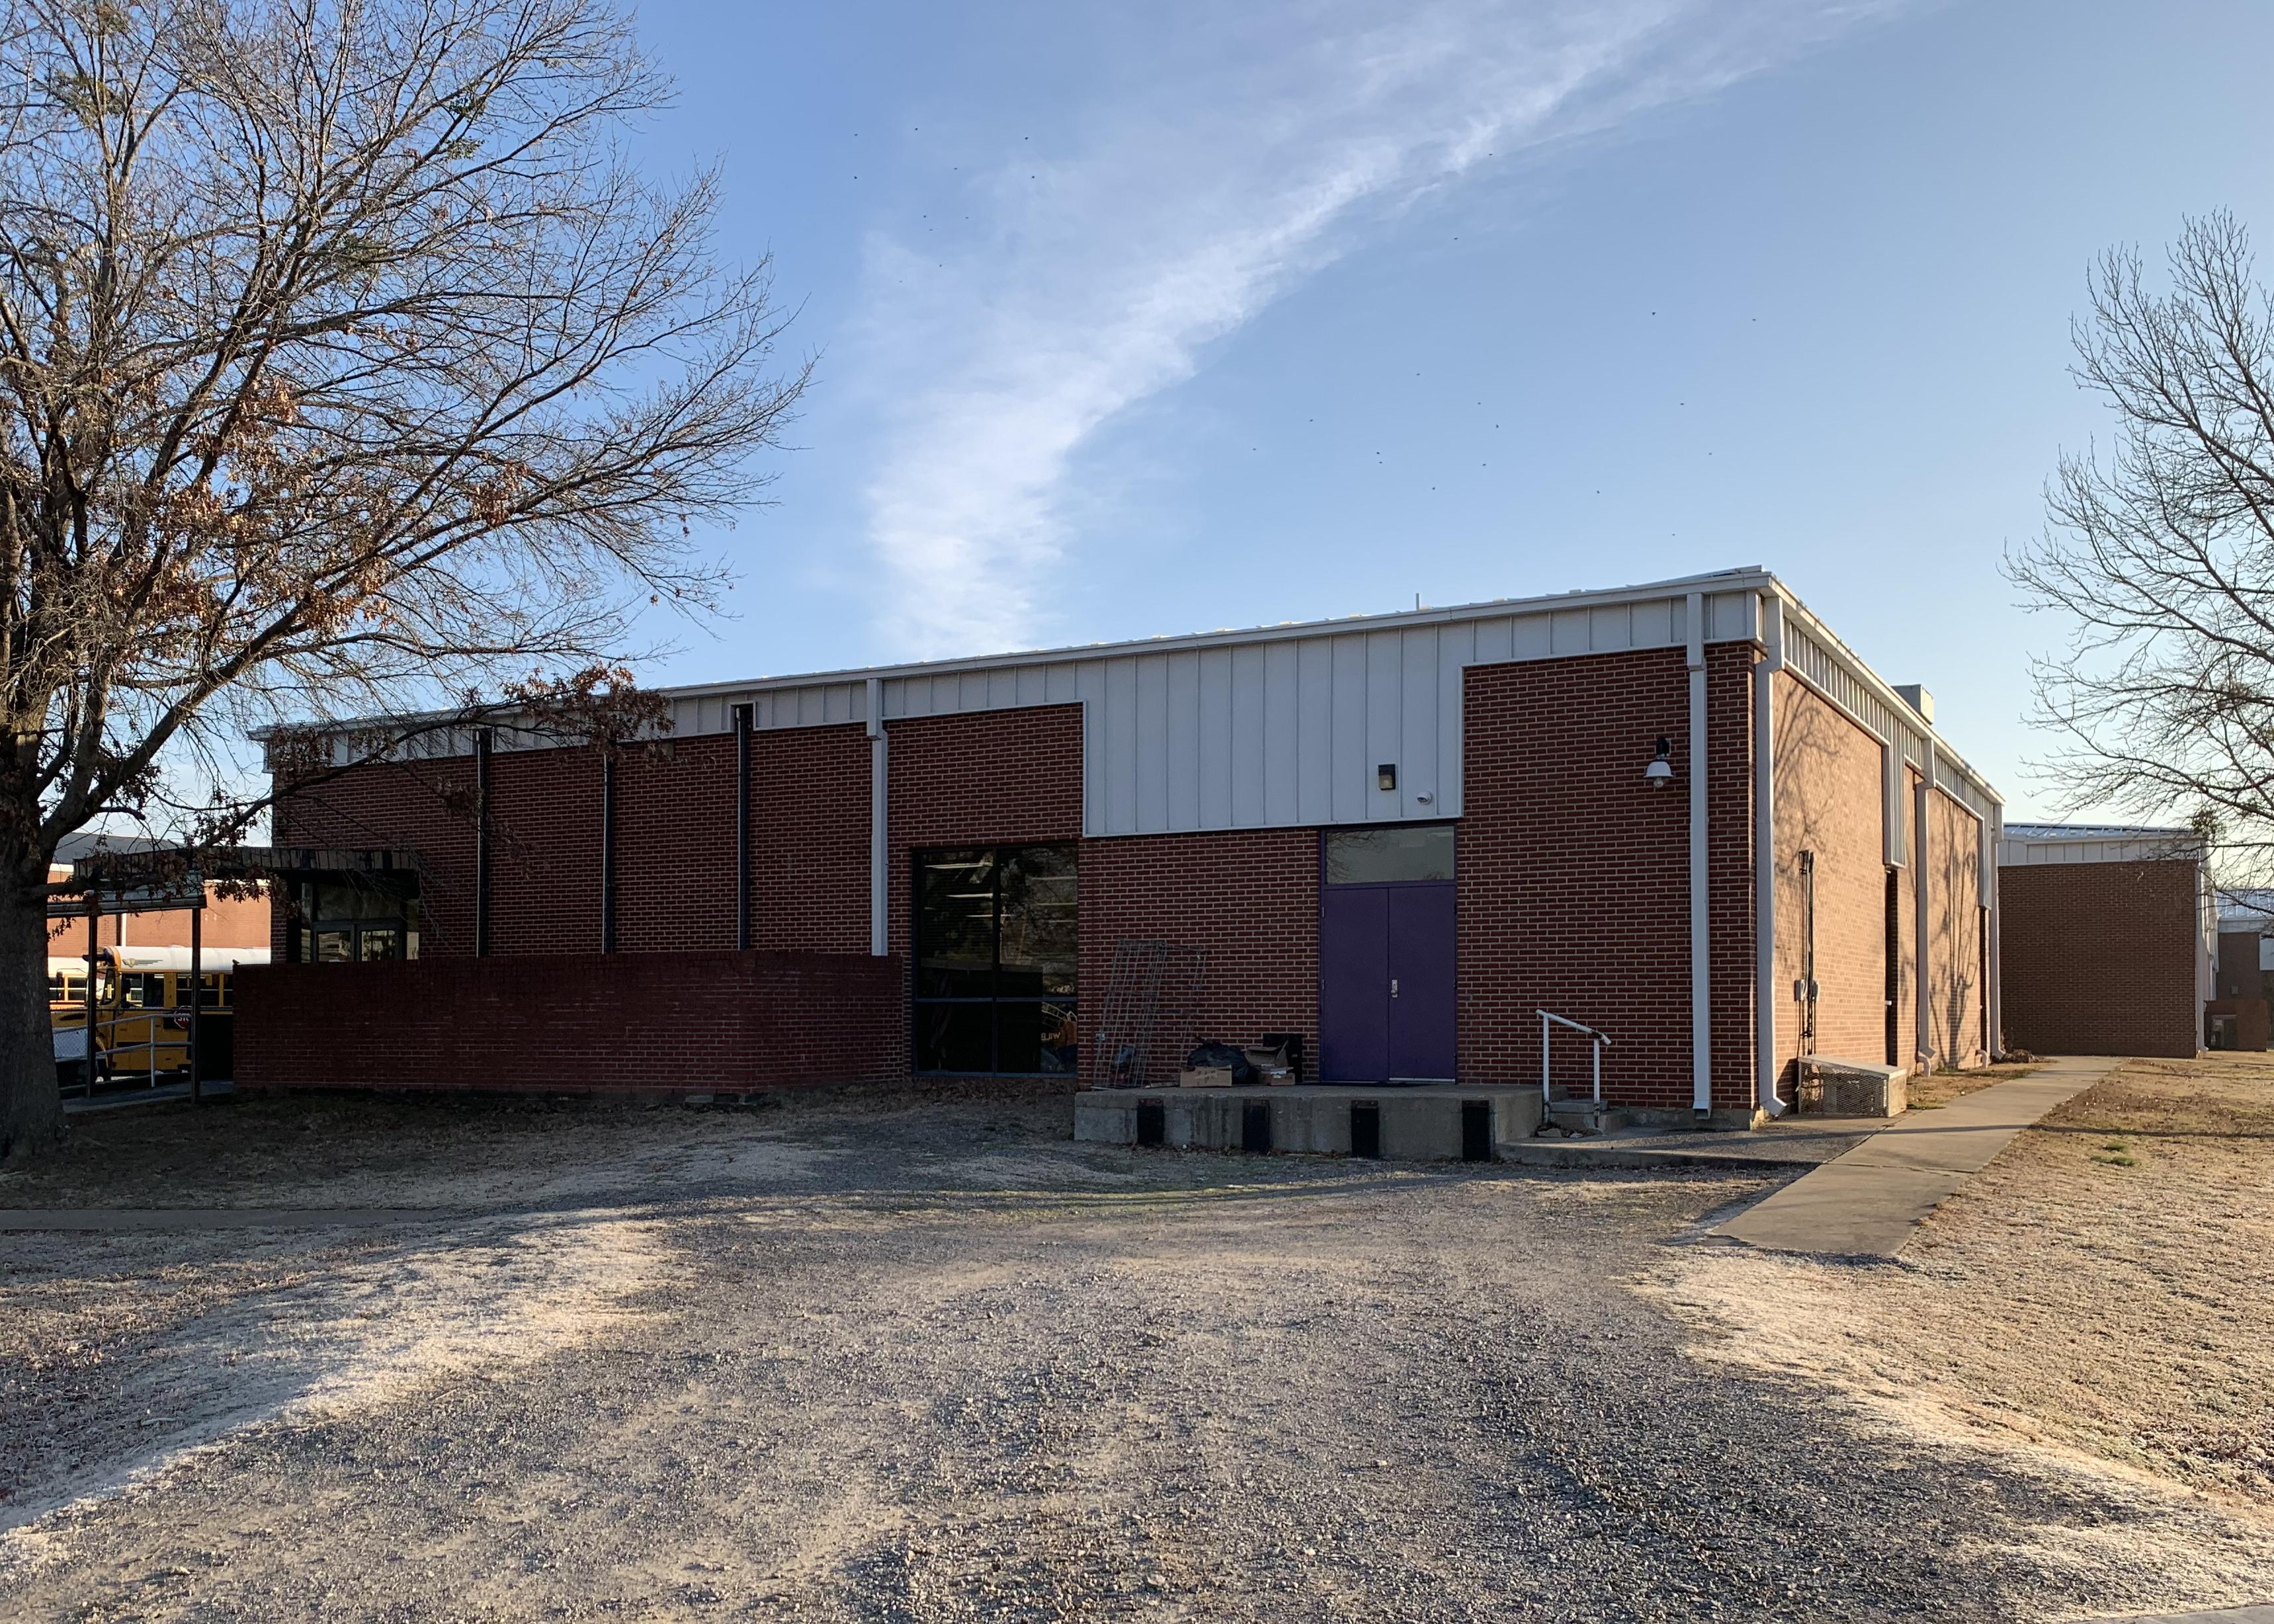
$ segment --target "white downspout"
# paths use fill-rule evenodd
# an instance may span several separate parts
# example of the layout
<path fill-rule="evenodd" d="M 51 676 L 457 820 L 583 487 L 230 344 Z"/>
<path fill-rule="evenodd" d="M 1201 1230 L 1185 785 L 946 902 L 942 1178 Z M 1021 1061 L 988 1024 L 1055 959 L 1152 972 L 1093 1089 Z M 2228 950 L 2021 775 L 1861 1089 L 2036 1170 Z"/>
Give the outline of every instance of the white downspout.
<path fill-rule="evenodd" d="M 885 956 L 889 951 L 888 741 L 883 718 L 883 687 L 881 678 L 869 678 L 866 686 L 867 735 L 870 742 L 870 950 L 871 956 Z"/>
<path fill-rule="evenodd" d="M 1935 742 L 1931 733 L 1922 729 L 1922 778 L 1916 793 L 1914 853 L 1915 856 L 1915 970 L 1916 981 L 1916 1069 L 1922 1074 L 1931 1074 L 1935 1053 L 1932 999 L 1929 980 L 1931 962 L 1931 944 L 1930 816 L 1937 782 Z"/>
<path fill-rule="evenodd" d="M 1707 798 L 1707 719 L 1703 593 L 1692 592 L 1687 596 L 1686 611 L 1689 721 L 1689 854 L 1691 1041 L 1693 1114 L 1699 1122 L 1708 1118 L 1712 1109 L 1711 986 Z"/>
<path fill-rule="evenodd" d="M 2003 836 L 2003 809 L 1999 805 L 1984 822 L 1985 853 L 1982 883 L 1988 909 L 1988 946 L 1984 970 L 1987 981 L 1988 1032 L 1984 1034 L 1986 1056 L 1994 1061 L 2002 1051 L 2001 946 L 1998 857 Z"/>
<path fill-rule="evenodd" d="M 1756 892 L 1756 1104 L 1771 1116 L 1781 1116 L 1788 1108 L 1777 1094 L 1776 914 L 1773 739 L 1773 675 L 1783 669 L 1781 599 L 1773 593 L 1764 593 L 1760 598 L 1765 655 L 1752 668 Z"/>

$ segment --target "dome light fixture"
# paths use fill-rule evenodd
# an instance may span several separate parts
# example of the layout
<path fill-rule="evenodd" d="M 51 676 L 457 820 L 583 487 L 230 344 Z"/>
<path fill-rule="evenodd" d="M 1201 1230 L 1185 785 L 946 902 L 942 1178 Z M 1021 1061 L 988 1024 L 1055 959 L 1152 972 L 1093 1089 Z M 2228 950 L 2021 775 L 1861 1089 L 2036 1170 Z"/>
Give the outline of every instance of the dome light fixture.
<path fill-rule="evenodd" d="M 1661 735 L 1656 740 L 1655 755 L 1645 769 L 1645 780 L 1654 787 L 1664 788 L 1671 786 L 1675 778 L 1675 773 L 1670 763 L 1671 740 Z"/>

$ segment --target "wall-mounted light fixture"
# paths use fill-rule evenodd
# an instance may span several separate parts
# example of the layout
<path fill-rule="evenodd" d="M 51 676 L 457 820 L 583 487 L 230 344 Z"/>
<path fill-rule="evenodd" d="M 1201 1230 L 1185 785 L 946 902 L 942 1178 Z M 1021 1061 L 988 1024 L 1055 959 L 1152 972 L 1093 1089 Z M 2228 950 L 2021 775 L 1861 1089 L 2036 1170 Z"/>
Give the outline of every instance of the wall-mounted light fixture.
<path fill-rule="evenodd" d="M 1655 754 L 1645 769 L 1645 779 L 1653 786 L 1661 788 L 1670 786 L 1675 776 L 1670 763 L 1671 741 L 1669 738 L 1662 736 L 1656 739 Z"/>
<path fill-rule="evenodd" d="M 1397 769 L 1396 763 L 1382 763 L 1377 765 L 1377 789 L 1387 792 L 1394 792 L 1397 786 Z"/>

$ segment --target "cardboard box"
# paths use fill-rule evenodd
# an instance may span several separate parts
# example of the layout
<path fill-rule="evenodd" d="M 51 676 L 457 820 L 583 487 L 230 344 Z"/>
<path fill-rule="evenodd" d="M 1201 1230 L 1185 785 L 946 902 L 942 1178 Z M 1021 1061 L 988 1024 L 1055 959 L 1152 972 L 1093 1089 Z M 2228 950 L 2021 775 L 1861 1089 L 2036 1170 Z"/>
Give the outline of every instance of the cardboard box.
<path fill-rule="evenodd" d="M 1255 1071 L 1257 1082 L 1272 1086 L 1292 1086 L 1298 1079 L 1284 1049 L 1276 1048 L 1249 1047 L 1244 1049 L 1243 1053 Z"/>
<path fill-rule="evenodd" d="M 1180 1075 L 1179 1086 L 1183 1087 L 1229 1087 L 1233 1086 L 1233 1072 L 1231 1067 L 1203 1067 L 1185 1070 Z"/>

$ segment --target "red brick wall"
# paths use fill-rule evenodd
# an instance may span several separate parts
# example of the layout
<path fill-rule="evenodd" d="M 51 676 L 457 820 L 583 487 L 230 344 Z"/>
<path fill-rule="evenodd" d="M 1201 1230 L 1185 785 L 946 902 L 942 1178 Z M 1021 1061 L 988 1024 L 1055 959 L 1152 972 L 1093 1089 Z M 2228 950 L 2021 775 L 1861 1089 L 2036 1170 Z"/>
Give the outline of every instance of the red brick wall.
<path fill-rule="evenodd" d="M 913 851 L 927 847 L 1076 841 L 1082 836 L 1081 707 L 1077 703 L 906 719 L 889 723 L 890 944 L 896 954 L 908 954 L 913 921 Z M 859 920 L 865 942 L 868 916 L 864 880 Z M 1087 1004 L 1090 987 L 1081 989 Z"/>
<path fill-rule="evenodd" d="M 2011 865 L 1999 868 L 2001 1003 L 2007 1043 L 2037 1052 L 2192 1056 L 2199 1044 L 2202 1019 L 2196 980 L 2198 912 L 2195 865 L 2183 861 Z"/>
<path fill-rule="evenodd" d="M 750 737 L 750 941 L 753 948 L 858 952 L 868 948 L 869 746 L 862 726 L 754 731 Z M 617 775 L 617 949 L 624 952 L 670 951 L 688 945 L 731 949 L 735 945 L 735 740 L 731 733 L 691 736 L 621 756 Z"/>
<path fill-rule="evenodd" d="M 2231 1048 L 2237 1051 L 2265 1051 L 2270 1044 L 2270 1010 L 2267 999 L 2257 997 L 2242 998 L 2221 998 L 2206 1001 L 2203 1006 L 2207 1036 L 2210 1016 L 2232 1017 Z"/>
<path fill-rule="evenodd" d="M 305 1086 L 734 1092 L 834 1082 L 882 1082 L 906 1074 L 900 1016 L 904 975 L 900 961 L 851 954 L 697 951 L 668 955 L 542 955 L 350 965 L 290 965 L 241 968 L 235 984 L 237 1086 L 246 1088 Z"/>
<path fill-rule="evenodd" d="M 1086 1071 L 1118 939 L 1165 940 L 1201 948 L 1207 953 L 1199 1036 L 1251 1044 L 1267 1032 L 1303 1034 L 1306 1074 L 1316 1076 L 1320 838 L 1314 828 L 1113 838 L 1084 842 L 1081 853 L 1081 958 Z"/>
<path fill-rule="evenodd" d="M 616 947 L 621 954 L 689 949 L 732 950 L 735 945 L 734 740 L 719 733 L 670 740 L 650 749 L 628 750 L 619 758 L 615 839 L 617 888 Z M 513 818 L 511 805 L 493 801 L 493 816 Z"/>
<path fill-rule="evenodd" d="M 1815 1053 L 1881 1064 L 1886 1053 L 1886 875 L 1883 793 L 1884 751 L 1879 742 L 1795 677 L 1775 679 L 1777 975 L 1773 989 L 1778 1011 L 1779 1094 L 1789 1101 L 1803 1009 L 1791 996 L 1805 961 L 1806 909 L 1801 853 L 1814 853 L 1816 979 L 1819 987 Z"/>
<path fill-rule="evenodd" d="M 1460 1072 L 1465 1080 L 1532 1082 L 1539 1073 L 1537 1007 L 1549 1007 L 1610 1031 L 1607 1088 L 1622 1101 L 1682 1109 L 1690 1105 L 1686 675 L 1678 650 L 1474 667 L 1466 673 L 1466 802 L 1460 842 Z M 1300 1029 L 1315 1055 L 1318 879 L 1314 830 L 1136 837 L 1081 842 L 1084 1029 L 1095 1030 L 1114 941 L 1127 935 L 1190 941 L 1210 952 L 1203 1027 L 1229 1039 Z M 902 720 L 891 725 L 890 942 L 900 964 L 909 951 L 911 853 L 929 846 L 1081 840 L 1081 707 L 1063 705 Z M 1826 987 L 1820 1051 L 1880 1053 L 1884 989 L 1877 747 L 1790 680 L 1779 685 L 1787 793 L 1780 844 L 1788 868 L 1803 844 L 1819 853 L 1818 978 Z M 859 726 L 765 732 L 753 735 L 754 939 L 761 947 L 858 953 L 868 940 L 868 743 Z M 706 734 L 626 755 L 618 771 L 619 944 L 624 955 L 729 948 L 734 934 L 733 737 Z M 493 940 L 499 955 L 542 954 L 599 932 L 599 766 L 590 752 L 501 753 L 493 763 Z M 1721 645 L 1708 653 L 1715 1104 L 1742 1109 L 1752 1098 L 1751 649 Z M 431 956 L 471 951 L 471 827 L 448 792 L 471 788 L 471 758 L 365 769 L 279 812 L 280 839 L 418 848 L 426 861 Z M 1658 734 L 1675 740 L 1675 787 L 1651 790 L 1640 771 Z M 886 1028 L 897 1050 L 907 1044 L 905 970 Z M 1954 891 L 1940 903 L 1950 942 L 1966 899 Z M 1788 1055 L 1798 1022 L 1788 998 L 1778 1011 Z M 1907 869 L 1900 915 L 1907 948 L 1911 916 Z"/>
<path fill-rule="evenodd" d="M 1929 898 L 1931 936 L 1928 969 L 1932 1028 L 1931 1041 L 1937 1065 L 1967 1067 L 1981 1064 L 1988 1057 L 1983 996 L 1986 967 L 1983 962 L 1980 821 L 1946 794 L 1930 795 Z"/>
<path fill-rule="evenodd" d="M 1469 668 L 1465 674 L 1465 811 L 1460 838 L 1460 1076 L 1465 1082 L 1534 1082 L 1540 1074 L 1540 1007 L 1596 1026 L 1615 1039 L 1604 1057 L 1605 1095 L 1627 1104 L 1685 1109 L 1691 1104 L 1687 782 L 1695 758 L 1687 739 L 1688 680 L 1683 653 L 1674 649 Z M 1717 1109 L 1744 1108 L 1751 1095 L 1751 648 L 1724 645 L 1708 650 L 1709 851 L 1713 985 L 1713 1097 Z M 1642 771 L 1660 735 L 1673 739 L 1677 784 L 1665 791 L 1647 786 Z M 1584 1078 L 1585 1050 L 1576 1043 L 1556 1056 Z"/>
<path fill-rule="evenodd" d="M 217 887 L 209 884 L 200 931 L 203 945 L 211 949 L 263 947 L 271 943 L 271 906 L 265 897 L 226 898 L 216 895 Z M 184 909 L 104 915 L 98 920 L 99 945 L 189 946 L 193 911 Z M 83 918 L 65 918 L 49 925 L 49 955 L 69 957 L 84 953 L 87 928 Z M 68 864 L 50 867 L 50 883 L 71 880 L 72 868 Z"/>
<path fill-rule="evenodd" d="M 463 756 L 365 765 L 279 800 L 274 819 L 277 844 L 414 850 L 420 855 L 421 955 L 471 955 L 473 948 L 476 829 L 471 814 L 476 778 L 474 757 Z M 272 944 L 280 960 L 285 949 L 283 908 L 279 906 Z M 531 827 L 523 832 L 529 841 L 541 841 L 542 831 Z"/>
<path fill-rule="evenodd" d="M 754 732 L 751 743 L 752 947 L 862 952 L 867 950 L 869 745 L 857 726 Z M 734 738 L 704 734 L 620 753 L 616 785 L 617 949 L 625 952 L 734 947 Z M 495 752 L 491 762 L 491 949 L 495 955 L 597 951 L 600 943 L 602 771 L 598 753 L 584 748 Z M 425 921 L 422 956 L 472 954 L 473 756 L 361 767 L 282 802 L 277 815 L 279 843 L 409 848 L 420 853 Z"/>
<path fill-rule="evenodd" d="M 863 726 L 854 725 L 754 733 L 752 786 L 752 945 L 757 948 L 867 953 L 869 947 L 870 746 Z"/>
<path fill-rule="evenodd" d="M 489 920 L 492 953 L 499 955 L 597 952 L 600 946 L 601 764 L 598 752 L 588 749 L 494 752 L 491 767 L 492 849 Z M 471 941 L 448 943 L 444 950 L 470 951 Z"/>

